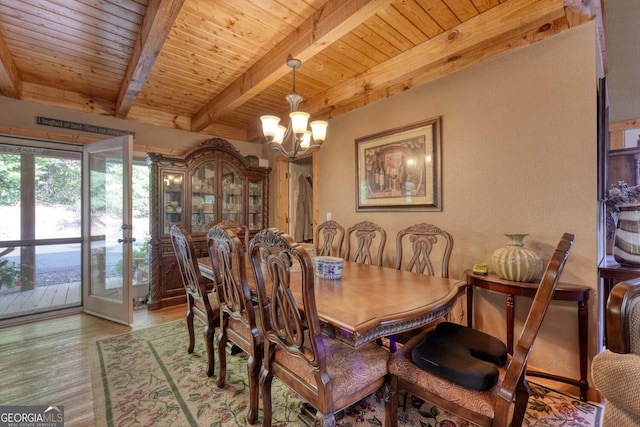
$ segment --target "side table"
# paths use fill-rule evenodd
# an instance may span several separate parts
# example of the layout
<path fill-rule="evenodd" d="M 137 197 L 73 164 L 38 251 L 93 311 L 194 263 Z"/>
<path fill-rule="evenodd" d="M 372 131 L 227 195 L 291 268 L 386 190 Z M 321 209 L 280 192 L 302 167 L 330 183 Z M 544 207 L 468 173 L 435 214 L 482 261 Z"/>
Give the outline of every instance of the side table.
<path fill-rule="evenodd" d="M 467 322 L 468 326 L 472 328 L 473 312 L 473 287 L 479 287 L 492 291 L 506 294 L 506 312 L 507 348 L 509 353 L 513 355 L 514 325 L 514 316 L 515 296 L 534 297 L 538 287 L 538 283 L 527 283 L 511 281 L 499 278 L 495 273 L 484 275 L 475 274 L 470 270 L 466 270 L 464 274 L 468 285 L 467 292 L 467 311 L 468 315 Z M 586 401 L 589 386 L 587 378 L 588 326 L 588 315 L 587 304 L 591 289 L 584 286 L 559 283 L 554 293 L 553 300 L 566 301 L 576 301 L 578 309 L 579 357 L 580 363 L 580 379 L 578 380 L 544 372 L 527 372 L 528 374 L 566 383 L 579 387 L 581 400 Z"/>

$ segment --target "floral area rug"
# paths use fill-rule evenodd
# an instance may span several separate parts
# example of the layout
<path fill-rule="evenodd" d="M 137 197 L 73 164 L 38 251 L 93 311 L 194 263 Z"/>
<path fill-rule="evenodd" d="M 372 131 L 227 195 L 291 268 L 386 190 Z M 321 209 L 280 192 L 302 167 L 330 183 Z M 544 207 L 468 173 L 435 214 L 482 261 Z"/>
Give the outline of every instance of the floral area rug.
<path fill-rule="evenodd" d="M 116 426 L 245 426 L 248 400 L 248 384 L 245 357 L 240 354 L 227 357 L 228 378 L 224 389 L 218 389 L 215 378 L 206 378 L 206 356 L 201 333 L 196 333 L 196 351 L 191 355 L 187 353 L 188 334 L 185 321 L 181 320 L 97 341 L 90 359 L 95 362 L 92 371 L 95 420 L 97 425 Z M 601 407 L 580 401 L 576 398 L 530 383 L 533 389 L 528 405 L 525 426 L 546 426 L 599 427 L 601 423 Z M 406 409 L 399 408 L 399 425 L 423 427 L 460 427 L 473 425 L 426 403 L 415 402 L 409 397 L 406 401 Z M 273 409 L 273 427 L 302 426 L 299 416 L 302 399 L 274 378 L 272 399 Z M 337 427 L 382 426 L 384 422 L 384 403 L 380 391 L 346 410 L 344 416 L 337 423 Z M 263 417 L 260 408 L 259 423 Z"/>

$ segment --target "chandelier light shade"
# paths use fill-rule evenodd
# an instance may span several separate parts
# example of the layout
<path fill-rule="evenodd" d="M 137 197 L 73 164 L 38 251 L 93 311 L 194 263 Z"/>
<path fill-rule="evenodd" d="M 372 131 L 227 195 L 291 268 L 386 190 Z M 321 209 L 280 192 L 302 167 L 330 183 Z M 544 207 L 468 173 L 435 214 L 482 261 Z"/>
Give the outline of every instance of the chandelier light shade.
<path fill-rule="evenodd" d="M 315 148 L 320 148 L 326 137 L 328 122 L 319 120 L 308 123 L 310 114 L 297 109 L 303 98 L 295 92 L 295 70 L 300 67 L 302 61 L 292 58 L 287 60 L 286 64 L 293 70 L 293 89 L 291 93 L 285 97 L 290 106 L 289 123 L 286 127 L 280 124 L 280 118 L 272 115 L 264 115 L 260 117 L 262 124 L 263 133 L 268 144 L 275 150 L 294 161 L 299 156 L 304 154 L 309 150 Z"/>

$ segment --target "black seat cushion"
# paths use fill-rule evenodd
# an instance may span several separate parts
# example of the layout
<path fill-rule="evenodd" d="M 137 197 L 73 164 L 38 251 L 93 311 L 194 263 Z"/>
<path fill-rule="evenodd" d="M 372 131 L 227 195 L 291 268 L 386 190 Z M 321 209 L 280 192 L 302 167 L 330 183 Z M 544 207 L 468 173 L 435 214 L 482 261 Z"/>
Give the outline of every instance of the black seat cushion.
<path fill-rule="evenodd" d="M 477 390 L 487 390 L 497 383 L 498 377 L 498 370 L 496 366 L 505 366 L 507 359 L 507 350 L 505 344 L 491 335 L 450 322 L 441 322 L 436 329 L 426 334 L 423 340 L 412 349 L 412 360 L 419 366 L 427 371 L 463 386 Z"/>

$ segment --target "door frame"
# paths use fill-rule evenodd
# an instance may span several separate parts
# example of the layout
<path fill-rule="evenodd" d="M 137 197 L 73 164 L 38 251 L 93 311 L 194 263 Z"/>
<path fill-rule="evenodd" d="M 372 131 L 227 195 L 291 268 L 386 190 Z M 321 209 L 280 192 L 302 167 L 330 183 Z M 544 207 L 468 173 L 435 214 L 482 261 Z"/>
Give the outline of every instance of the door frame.
<path fill-rule="evenodd" d="M 277 228 L 288 232 L 290 223 L 289 214 L 290 210 L 289 183 L 290 174 L 288 169 L 292 160 L 284 156 L 278 156 L 276 159 L 277 199 Z M 318 151 L 316 150 L 309 154 L 301 157 L 312 157 L 312 173 L 313 215 L 313 233 L 314 237 L 319 221 L 319 188 L 318 173 L 319 169 L 318 158 Z"/>

